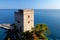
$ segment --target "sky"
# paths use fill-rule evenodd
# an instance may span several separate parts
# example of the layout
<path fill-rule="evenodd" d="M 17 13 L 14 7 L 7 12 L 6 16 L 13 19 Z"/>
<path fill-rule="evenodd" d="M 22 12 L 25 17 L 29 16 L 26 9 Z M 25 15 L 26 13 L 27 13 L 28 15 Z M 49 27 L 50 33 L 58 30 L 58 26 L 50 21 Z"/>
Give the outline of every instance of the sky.
<path fill-rule="evenodd" d="M 0 0 L 0 9 L 60 9 L 60 0 Z"/>

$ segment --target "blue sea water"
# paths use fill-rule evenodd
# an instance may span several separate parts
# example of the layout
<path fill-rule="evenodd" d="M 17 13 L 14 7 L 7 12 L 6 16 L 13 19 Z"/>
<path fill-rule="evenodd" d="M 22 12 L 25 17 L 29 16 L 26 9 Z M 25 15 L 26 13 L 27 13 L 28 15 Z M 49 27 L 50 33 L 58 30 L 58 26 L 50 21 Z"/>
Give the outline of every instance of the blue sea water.
<path fill-rule="evenodd" d="M 51 34 L 49 37 L 52 37 L 49 39 L 56 38 L 58 40 L 60 40 L 60 9 L 44 9 L 38 10 L 39 9 L 35 10 L 35 24 L 42 23 L 47 24 L 50 30 Z"/>
<path fill-rule="evenodd" d="M 53 40 L 51 39 L 55 37 L 57 40 L 60 40 L 60 9 L 35 9 L 34 12 L 34 24 L 42 23 L 47 24 L 50 30 L 51 34 L 49 37 L 51 40 Z M 10 24 L 14 23 L 14 12 L 18 10 L 16 9 L 0 9 L 0 23 L 10 23 Z M 6 30 L 0 29 L 1 30 L 2 30 L 4 31 L 0 32 L 0 34 L 4 32 Z M 1 39 L 1 34 L 0 37 Z M 3 34 L 3 36 L 4 36 L 4 35 Z"/>
<path fill-rule="evenodd" d="M 6 36 L 6 32 L 7 30 L 3 28 L 0 27 L 0 40 L 4 40 L 5 36 Z"/>
<path fill-rule="evenodd" d="M 4 24 L 9 23 L 10 24 L 14 23 L 14 12 L 18 10 L 16 9 L 0 9 L 0 24 Z"/>

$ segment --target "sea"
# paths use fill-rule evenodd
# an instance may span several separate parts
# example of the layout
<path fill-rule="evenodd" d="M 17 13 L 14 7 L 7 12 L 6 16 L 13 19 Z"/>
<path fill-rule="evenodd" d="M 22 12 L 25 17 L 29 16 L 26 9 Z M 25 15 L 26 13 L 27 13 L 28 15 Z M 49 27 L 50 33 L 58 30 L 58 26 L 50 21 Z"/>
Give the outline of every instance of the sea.
<path fill-rule="evenodd" d="M 54 39 L 59 40 L 60 40 L 60 9 L 34 9 L 34 22 L 35 26 L 37 24 L 44 24 L 48 25 L 48 27 L 50 30 L 51 35 L 47 37 L 50 39 L 48 40 L 56 40 Z M 19 10 L 17 9 L 0 9 L 0 24 L 5 24 L 3 23 L 9 24 L 7 23 L 12 24 L 15 22 L 14 16 L 14 12 L 17 12 Z M 6 31 L 8 31 L 3 28 L 0 28 L 0 40 L 4 40 L 5 36 L 6 36 Z"/>

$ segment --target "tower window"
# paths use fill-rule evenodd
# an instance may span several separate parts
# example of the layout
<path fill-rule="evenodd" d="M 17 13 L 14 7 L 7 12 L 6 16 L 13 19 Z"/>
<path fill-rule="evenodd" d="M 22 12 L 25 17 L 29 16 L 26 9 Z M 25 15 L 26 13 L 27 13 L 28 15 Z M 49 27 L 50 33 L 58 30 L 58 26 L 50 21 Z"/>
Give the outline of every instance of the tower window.
<path fill-rule="evenodd" d="M 30 18 L 29 14 L 28 17 L 29 18 Z"/>
<path fill-rule="evenodd" d="M 30 23 L 30 21 L 27 22 Z"/>
<path fill-rule="evenodd" d="M 20 21 L 16 21 L 19 23 L 20 23 Z"/>

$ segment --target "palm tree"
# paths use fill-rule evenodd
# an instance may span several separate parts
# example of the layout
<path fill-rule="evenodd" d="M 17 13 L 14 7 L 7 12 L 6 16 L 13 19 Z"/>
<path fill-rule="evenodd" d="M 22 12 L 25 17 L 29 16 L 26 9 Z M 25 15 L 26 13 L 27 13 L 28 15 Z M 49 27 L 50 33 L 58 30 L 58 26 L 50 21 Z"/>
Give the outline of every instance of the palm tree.
<path fill-rule="evenodd" d="M 20 40 L 20 38 L 18 34 L 18 30 L 16 25 L 14 24 L 10 25 L 14 28 L 11 30 L 10 28 L 7 32 L 7 35 L 4 40 Z"/>
<path fill-rule="evenodd" d="M 22 40 L 42 40 L 40 39 L 44 40 L 48 40 L 48 37 L 47 39 L 46 34 L 50 33 L 49 32 L 48 26 L 45 24 L 37 24 L 34 29 L 33 27 L 31 32 L 28 31 L 24 32 L 21 34 Z"/>
<path fill-rule="evenodd" d="M 14 24 L 10 25 L 13 27 L 12 32 L 15 38 L 15 40 L 20 40 L 20 38 L 18 34 L 19 32 L 16 25 Z"/>
<path fill-rule="evenodd" d="M 13 38 L 12 33 L 10 29 L 8 29 L 7 33 L 6 31 L 7 34 L 4 40 L 13 40 Z"/>
<path fill-rule="evenodd" d="M 37 24 L 35 28 L 37 32 L 36 31 L 37 36 L 41 39 L 48 40 L 46 36 L 46 34 L 49 34 L 49 30 L 47 25 L 45 24 Z"/>
<path fill-rule="evenodd" d="M 21 35 L 21 40 L 33 40 L 32 33 L 28 31 L 24 32 L 22 32 Z"/>
<path fill-rule="evenodd" d="M 48 40 L 48 37 L 47 39 L 46 34 L 49 34 L 49 30 L 47 25 L 45 24 L 37 24 L 34 29 L 33 27 L 31 33 L 30 31 L 22 32 L 21 35 L 21 40 Z"/>

